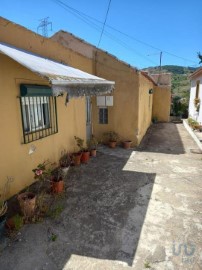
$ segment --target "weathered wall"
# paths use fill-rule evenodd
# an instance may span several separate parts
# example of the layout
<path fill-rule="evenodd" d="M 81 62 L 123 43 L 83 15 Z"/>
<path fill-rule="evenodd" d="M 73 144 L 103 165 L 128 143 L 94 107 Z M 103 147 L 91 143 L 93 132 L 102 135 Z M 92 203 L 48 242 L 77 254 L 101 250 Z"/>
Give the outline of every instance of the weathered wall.
<path fill-rule="evenodd" d="M 50 58 L 62 63 L 67 64 L 73 67 L 78 68 L 86 72 L 92 73 L 93 68 L 91 60 L 80 54 L 68 48 L 63 46 L 57 42 L 39 35 L 19 25 L 13 23 L 1 17 L 0 18 L 0 42 L 4 42 L 22 49 L 38 54 L 44 57 Z"/>
<path fill-rule="evenodd" d="M 153 102 L 153 106 L 152 117 L 157 117 L 157 120 L 161 122 L 169 122 L 170 120 L 170 115 L 171 97 L 171 90 L 172 89 L 163 87 L 156 86 L 154 87 Z"/>
<path fill-rule="evenodd" d="M 146 78 L 140 72 L 139 75 L 139 97 L 138 116 L 138 128 L 137 139 L 137 143 L 138 145 L 141 141 L 151 123 L 152 114 L 153 98 L 153 94 L 149 94 L 149 90 L 152 89 L 153 89 L 153 83 Z"/>
<path fill-rule="evenodd" d="M 51 39 L 56 41 L 63 45 L 64 46 L 73 50 L 83 55 L 88 58 L 93 59 L 95 50 L 96 50 L 96 47 L 79 38 L 80 37 L 76 37 L 72 34 L 61 30 L 53 35 L 51 38 Z"/>
<path fill-rule="evenodd" d="M 129 66 L 108 54 L 102 51 L 98 51 L 95 60 L 95 69 L 96 75 L 107 79 L 115 81 L 115 90 L 113 93 L 113 97 L 114 103 L 112 107 L 108 107 L 108 124 L 99 124 L 99 108 L 96 103 L 96 99 L 94 98 L 92 103 L 93 119 L 93 131 L 95 135 L 99 138 L 101 138 L 104 132 L 112 130 L 118 133 L 120 137 L 120 140 L 131 140 L 135 146 L 137 142 L 136 135 L 138 124 L 138 76 L 137 71 Z"/>
<path fill-rule="evenodd" d="M 57 162 L 63 149 L 74 151 L 76 147 L 74 140 L 74 135 L 75 135 L 85 138 L 86 134 L 85 123 L 85 99 L 72 99 L 67 107 L 64 105 L 65 97 L 57 97 L 58 133 L 34 142 L 27 144 L 22 144 L 22 136 L 23 138 L 20 104 L 18 97 L 20 93 L 19 83 L 29 83 L 47 85 L 47 82 L 42 79 L 6 56 L 1 54 L 0 55 L 0 86 L 1 84 L 0 93 L 0 124 L 1 128 L 0 139 L 0 147 L 1 151 L 0 158 L 0 169 L 1 173 L 0 188 L 2 188 L 7 176 L 13 176 L 15 180 L 11 187 L 11 196 L 30 184 L 34 181 L 33 176 L 32 169 L 45 160 L 50 158 L 50 161 Z M 31 145 L 35 146 L 36 150 L 33 154 L 29 155 L 29 150 Z"/>
<path fill-rule="evenodd" d="M 14 183 L 11 185 L 10 196 L 18 192 L 26 186 L 30 185 L 34 180 L 32 170 L 40 163 L 47 159 L 54 161 L 58 161 L 62 148 L 73 152 L 76 148 L 74 140 L 74 134 L 85 139 L 86 139 L 85 98 L 73 99 L 65 106 L 65 97 L 57 97 L 57 104 L 58 126 L 58 133 L 42 139 L 38 141 L 27 144 L 22 144 L 22 127 L 20 107 L 18 98 L 19 92 L 19 83 L 47 84 L 47 82 L 30 71 L 20 65 L 3 54 L 0 54 L 0 112 L 1 116 L 0 123 L 1 128 L 0 143 L 1 150 L 0 159 L 0 169 L 1 173 L 0 186 L 0 192 L 6 180 L 6 176 L 13 176 L 15 179 Z M 18 25 L 16 25 L 0 17 L 0 41 L 7 43 L 12 45 L 67 64 L 87 72 L 92 73 L 92 61 L 81 55 L 68 49 L 53 41 L 38 35 Z M 31 145 L 36 146 L 36 151 L 31 155 L 28 154 Z"/>

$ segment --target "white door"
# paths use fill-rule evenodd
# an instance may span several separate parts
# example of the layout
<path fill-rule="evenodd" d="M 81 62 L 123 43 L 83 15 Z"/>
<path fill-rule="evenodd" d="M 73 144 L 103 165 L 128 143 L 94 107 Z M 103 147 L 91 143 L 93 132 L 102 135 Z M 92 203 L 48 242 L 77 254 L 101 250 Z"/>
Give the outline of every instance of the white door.
<path fill-rule="evenodd" d="M 86 133 L 87 139 L 87 140 L 90 139 L 92 132 L 92 119 L 91 115 L 92 117 L 91 108 L 91 100 L 90 96 L 87 96 L 86 99 L 86 129 L 87 135 Z"/>

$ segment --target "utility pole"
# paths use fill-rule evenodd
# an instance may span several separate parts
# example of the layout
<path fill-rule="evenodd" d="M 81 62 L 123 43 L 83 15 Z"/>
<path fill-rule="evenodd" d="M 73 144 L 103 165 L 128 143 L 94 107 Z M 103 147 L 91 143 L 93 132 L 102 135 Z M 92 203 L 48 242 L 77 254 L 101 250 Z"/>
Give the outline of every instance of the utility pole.
<path fill-rule="evenodd" d="M 48 37 L 48 27 L 50 24 L 50 29 L 52 32 L 52 22 L 50 22 L 48 21 L 49 17 L 47 17 L 42 19 L 41 18 L 39 26 L 37 28 L 37 32 L 38 34 L 40 28 L 42 32 L 42 34 L 44 37 Z"/>
<path fill-rule="evenodd" d="M 161 73 L 162 65 L 162 50 L 160 53 L 160 65 L 159 70 Z"/>

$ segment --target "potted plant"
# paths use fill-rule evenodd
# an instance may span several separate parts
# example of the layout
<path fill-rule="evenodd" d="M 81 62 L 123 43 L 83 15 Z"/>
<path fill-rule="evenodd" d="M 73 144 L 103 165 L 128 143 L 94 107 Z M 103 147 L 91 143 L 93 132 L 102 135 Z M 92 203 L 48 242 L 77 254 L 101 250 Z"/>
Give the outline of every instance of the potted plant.
<path fill-rule="evenodd" d="M 195 98 L 194 100 L 194 104 L 197 109 L 198 104 L 200 104 L 200 99 L 199 98 Z"/>
<path fill-rule="evenodd" d="M 59 164 L 64 176 L 66 175 L 72 162 L 72 160 L 70 154 L 68 153 L 64 150 L 61 152 L 61 156 L 59 160 Z"/>
<path fill-rule="evenodd" d="M 78 152 L 82 154 L 81 155 L 80 161 L 83 163 L 87 163 L 89 161 L 90 153 L 87 147 L 86 149 L 84 146 L 84 140 L 76 136 L 74 136 L 75 139 L 78 147 L 79 147 L 80 152 Z"/>
<path fill-rule="evenodd" d="M 79 166 L 81 162 L 81 159 L 83 147 L 84 140 L 83 140 L 80 138 L 76 136 L 74 136 L 74 138 L 76 142 L 77 146 L 79 149 L 79 151 L 72 154 L 72 157 L 73 163 L 75 166 Z"/>
<path fill-rule="evenodd" d="M 20 230 L 23 225 L 24 221 L 23 223 L 23 217 L 21 216 L 22 215 L 16 214 L 15 215 L 11 217 L 7 220 L 6 225 L 9 230 L 12 230 L 16 231 Z"/>
<path fill-rule="evenodd" d="M 132 141 L 128 140 L 124 141 L 123 142 L 123 148 L 126 149 L 130 149 L 131 147 Z"/>
<path fill-rule="evenodd" d="M 10 184 L 12 181 L 13 183 L 13 178 L 11 177 L 7 177 L 7 180 L 3 188 L 3 190 L 1 194 L 0 195 L 0 235 L 1 237 L 4 233 L 5 225 L 7 217 L 6 215 L 7 215 L 8 206 L 7 205 L 6 198 Z"/>
<path fill-rule="evenodd" d="M 26 219 L 32 218 L 35 212 L 36 204 L 36 194 L 35 194 L 32 192 L 26 191 L 28 192 L 24 192 L 18 195 L 18 199 L 21 210 L 21 211 Z M 41 186 L 43 183 L 43 181 L 49 177 L 50 177 L 51 169 L 46 167 L 51 163 L 47 160 L 42 163 L 38 164 L 36 168 L 32 170 L 34 174 L 34 178 L 39 180 L 40 182 L 38 189 L 40 190 Z"/>
<path fill-rule="evenodd" d="M 34 193 L 30 192 L 24 192 L 20 194 L 19 194 L 17 198 L 20 206 L 21 210 L 22 213 L 25 218 L 25 219 L 29 219 L 29 218 L 33 217 L 34 213 L 35 213 L 36 203 L 36 195 Z"/>
<path fill-rule="evenodd" d="M 64 188 L 64 183 L 62 170 L 61 168 L 57 168 L 52 171 L 51 182 L 51 186 L 53 194 L 54 193 L 59 193 L 63 192 Z"/>
<path fill-rule="evenodd" d="M 105 138 L 107 138 L 108 142 L 110 148 L 115 148 L 118 140 L 119 138 L 119 137 L 118 133 L 117 133 L 113 131 L 109 131 L 109 132 L 104 133 Z"/>
<path fill-rule="evenodd" d="M 90 150 L 90 154 L 92 157 L 96 157 L 96 154 L 98 142 L 95 136 L 93 134 L 91 137 L 87 142 L 88 147 Z"/>

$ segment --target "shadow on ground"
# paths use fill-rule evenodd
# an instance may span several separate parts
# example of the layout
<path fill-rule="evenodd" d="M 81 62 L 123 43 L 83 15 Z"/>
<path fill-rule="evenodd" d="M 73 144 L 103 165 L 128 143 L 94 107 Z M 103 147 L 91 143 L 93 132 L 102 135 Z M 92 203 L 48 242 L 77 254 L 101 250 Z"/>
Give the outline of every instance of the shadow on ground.
<path fill-rule="evenodd" d="M 177 155 L 178 154 L 184 154 L 185 150 L 178 129 L 178 124 L 172 123 L 158 123 L 151 126 L 150 127 L 137 150 L 139 151 L 146 152 L 152 152 Z"/>
<path fill-rule="evenodd" d="M 97 157 L 90 160 L 89 164 L 71 168 L 67 177 L 66 190 L 64 201 L 65 205 L 64 210 L 58 218 L 46 220 L 46 224 L 35 224 L 25 226 L 21 242 L 17 242 L 6 248 L 0 257 L 0 264 L 2 269 L 32 269 L 33 262 L 36 269 L 63 269 L 72 255 L 77 255 L 101 259 L 114 260 L 124 262 L 131 266 L 133 261 L 141 231 L 143 225 L 155 178 L 155 174 L 123 170 L 132 152 L 131 150 L 122 150 L 123 155 L 114 155 L 99 153 Z M 57 237 L 56 242 L 50 242 L 47 237 L 48 230 L 53 232 Z M 46 260 L 49 260 L 47 268 L 44 267 Z"/>
<path fill-rule="evenodd" d="M 155 174 L 150 174 L 138 172 L 130 172 L 122 170 L 128 159 L 110 155 L 107 156 L 100 153 L 97 159 L 92 160 L 90 164 L 84 167 L 73 169 L 69 177 L 67 192 L 67 205 L 65 211 L 63 212 L 60 230 L 61 238 L 60 243 L 55 243 L 54 252 L 61 255 L 61 250 L 65 249 L 63 256 L 55 257 L 55 263 L 61 267 L 66 264 L 72 254 L 102 259 L 115 260 L 126 262 L 131 267 L 134 257 L 148 205 L 154 182 Z M 131 152 L 132 151 L 128 151 L 128 156 Z"/>

